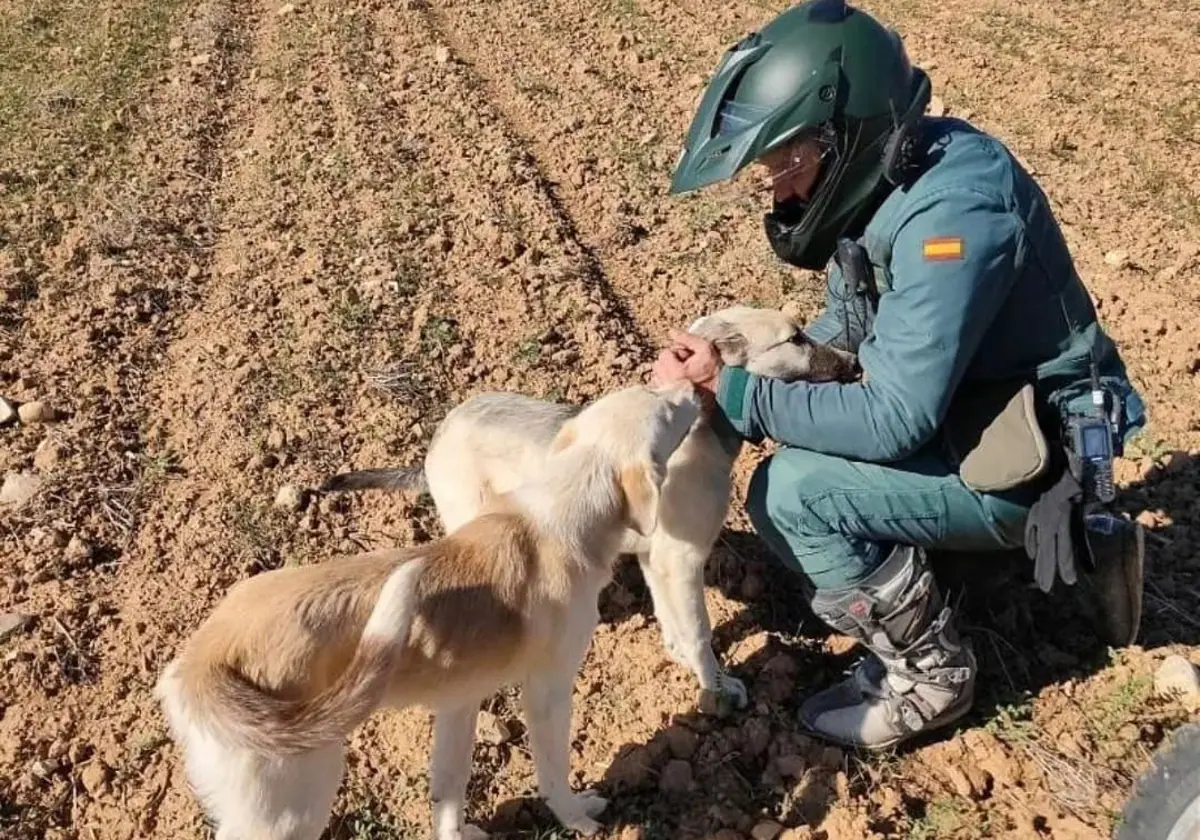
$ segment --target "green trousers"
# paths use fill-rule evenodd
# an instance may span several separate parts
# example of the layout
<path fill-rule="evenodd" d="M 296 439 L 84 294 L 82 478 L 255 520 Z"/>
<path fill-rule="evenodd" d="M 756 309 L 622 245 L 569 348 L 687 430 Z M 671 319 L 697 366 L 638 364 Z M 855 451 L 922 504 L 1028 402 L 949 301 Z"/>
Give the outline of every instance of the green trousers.
<path fill-rule="evenodd" d="M 865 579 L 885 558 L 892 544 L 899 543 L 946 551 L 980 551 L 1010 549 L 1022 546 L 1025 521 L 1035 495 L 1025 488 L 996 494 L 982 494 L 967 488 L 936 450 L 932 446 L 902 461 L 885 464 L 859 462 L 796 448 L 782 449 L 760 464 L 753 475 L 748 490 L 746 508 L 758 533 L 774 553 L 818 589 L 842 588 Z"/>

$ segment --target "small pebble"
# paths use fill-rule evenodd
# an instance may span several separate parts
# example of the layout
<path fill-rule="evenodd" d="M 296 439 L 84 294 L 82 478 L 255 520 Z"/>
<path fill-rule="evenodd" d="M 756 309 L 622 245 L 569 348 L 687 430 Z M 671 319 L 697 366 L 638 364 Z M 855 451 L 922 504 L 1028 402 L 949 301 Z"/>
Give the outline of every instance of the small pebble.
<path fill-rule="evenodd" d="M 1190 702 L 1200 701 L 1200 670 L 1181 655 L 1171 655 L 1166 658 L 1155 674 L 1155 689 L 1161 695 L 1169 696 L 1180 695 L 1183 700 Z"/>
<path fill-rule="evenodd" d="M 111 775 L 110 769 L 101 761 L 97 759 L 84 767 L 80 774 L 80 782 L 90 796 L 95 797 L 105 792 Z"/>
<path fill-rule="evenodd" d="M 2 613 L 0 616 L 0 642 L 4 642 L 11 636 L 26 629 L 33 622 L 33 616 L 20 613 Z"/>
<path fill-rule="evenodd" d="M 504 744 L 512 738 L 511 728 L 502 720 L 490 712 L 482 711 L 478 715 L 477 728 L 477 736 L 482 742 L 494 745 Z"/>
<path fill-rule="evenodd" d="M 5 398 L 0 397 L 0 426 L 10 425 L 18 419 L 18 410 L 14 403 Z"/>
<path fill-rule="evenodd" d="M 6 475 L 3 483 L 0 487 L 0 503 L 19 507 L 23 505 L 36 495 L 41 485 L 41 480 L 34 474 L 30 472 L 11 472 Z"/>
<path fill-rule="evenodd" d="M 295 512 L 302 510 L 305 504 L 305 494 L 302 488 L 294 485 L 285 485 L 280 487 L 275 500 L 275 507 L 281 509 Z"/>
<path fill-rule="evenodd" d="M 1116 250 L 1105 253 L 1104 260 L 1106 264 L 1114 268 L 1124 268 L 1130 264 L 1130 256 L 1127 251 L 1119 250 Z"/>
<path fill-rule="evenodd" d="M 32 401 L 23 404 L 17 409 L 20 422 L 28 425 L 51 422 L 56 419 L 57 414 L 51 406 L 42 401 Z"/>
<path fill-rule="evenodd" d="M 57 773 L 60 768 L 60 763 L 54 759 L 34 761 L 30 767 L 31 774 L 35 779 L 45 780 Z"/>
<path fill-rule="evenodd" d="M 761 822 L 754 826 L 751 832 L 751 836 L 756 840 L 775 840 L 783 832 L 783 826 L 776 822 L 770 820 Z"/>

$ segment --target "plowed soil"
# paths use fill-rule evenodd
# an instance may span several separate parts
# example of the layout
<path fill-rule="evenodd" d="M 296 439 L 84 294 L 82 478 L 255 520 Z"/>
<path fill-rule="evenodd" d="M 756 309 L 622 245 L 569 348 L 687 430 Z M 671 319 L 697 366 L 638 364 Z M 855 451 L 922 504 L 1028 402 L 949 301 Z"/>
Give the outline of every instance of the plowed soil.
<path fill-rule="evenodd" d="M 719 188 L 682 200 L 665 195 L 680 138 L 708 73 L 725 47 L 785 6 L 778 0 L 558 0 L 392 0 L 248 0 L 0 0 L 0 395 L 18 405 L 41 401 L 55 417 L 0 427 L 0 470 L 37 489 L 24 503 L 0 504 L 0 613 L 26 616 L 0 637 L 0 836 L 60 840 L 209 837 L 149 689 L 179 644 L 234 582 L 269 569 L 438 535 L 429 501 L 396 495 L 304 496 L 296 510 L 274 504 L 280 486 L 311 488 L 339 469 L 416 463 L 443 413 L 470 394 L 499 387 L 577 403 L 641 378 L 669 329 L 731 302 L 793 305 L 807 318 L 819 312 L 819 278 L 778 264 L 761 236 L 762 199 Z M 805 611 L 796 582 L 768 557 L 736 504 L 710 563 L 708 600 L 719 655 L 751 688 L 751 708 L 723 717 L 701 715 L 693 677 L 667 659 L 637 565 L 626 562 L 602 600 L 602 619 L 574 695 L 572 783 L 600 787 L 610 801 L 605 838 L 1101 838 L 1109 835 L 1130 785 L 1158 744 L 1193 713 L 1182 699 L 1156 696 L 1152 674 L 1171 652 L 1200 663 L 1200 467 L 1200 141 L 1198 19 L 1187 3 L 896 0 L 870 9 L 903 31 L 913 58 L 933 75 L 937 111 L 968 118 L 1001 137 L 1041 180 L 1063 222 L 1080 269 L 1152 412 L 1151 433 L 1119 463 L 1123 508 L 1149 527 L 1145 623 L 1136 647 L 1107 650 L 1080 591 L 1039 593 L 1024 566 L 966 587 L 967 624 L 985 669 L 974 712 L 954 730 L 888 756 L 853 755 L 804 738 L 794 716 L 800 700 L 847 668 L 856 654 Z M 356 733 L 329 838 L 425 837 L 430 717 L 412 710 L 377 715 Z M 499 837 L 564 837 L 537 797 L 517 692 L 486 703 L 511 733 L 476 744 L 470 815 Z M 760 451 L 749 447 L 738 464 L 738 499 Z"/>

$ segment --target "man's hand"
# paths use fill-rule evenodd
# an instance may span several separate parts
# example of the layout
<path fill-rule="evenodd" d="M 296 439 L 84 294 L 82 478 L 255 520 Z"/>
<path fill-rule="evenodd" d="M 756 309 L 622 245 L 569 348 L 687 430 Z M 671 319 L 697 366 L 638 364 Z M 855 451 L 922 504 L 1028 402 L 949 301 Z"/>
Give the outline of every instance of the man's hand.
<path fill-rule="evenodd" d="M 706 340 L 686 332 L 671 330 L 670 336 L 674 344 L 660 353 L 652 369 L 652 384 L 666 384 L 686 380 L 695 386 L 706 409 L 710 410 L 715 404 L 715 394 L 721 369 L 723 365 L 715 346 Z"/>

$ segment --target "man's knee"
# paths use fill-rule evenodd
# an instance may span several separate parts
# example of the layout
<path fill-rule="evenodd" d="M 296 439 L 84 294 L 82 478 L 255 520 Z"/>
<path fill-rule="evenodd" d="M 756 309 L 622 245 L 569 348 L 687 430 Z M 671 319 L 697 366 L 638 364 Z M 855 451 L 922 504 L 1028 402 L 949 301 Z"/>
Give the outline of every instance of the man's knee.
<path fill-rule="evenodd" d="M 761 530 L 761 526 L 770 525 L 783 531 L 815 534 L 828 533 L 828 526 L 812 516 L 805 501 L 837 487 L 834 465 L 828 462 L 839 460 L 822 454 L 787 448 L 778 452 L 762 461 L 754 471 L 748 486 L 746 508 L 752 523 Z"/>

